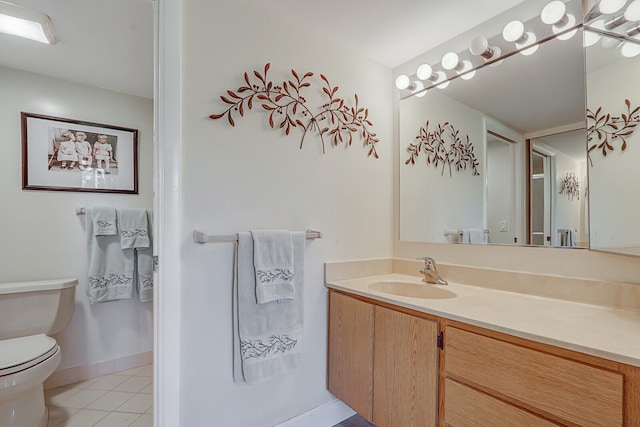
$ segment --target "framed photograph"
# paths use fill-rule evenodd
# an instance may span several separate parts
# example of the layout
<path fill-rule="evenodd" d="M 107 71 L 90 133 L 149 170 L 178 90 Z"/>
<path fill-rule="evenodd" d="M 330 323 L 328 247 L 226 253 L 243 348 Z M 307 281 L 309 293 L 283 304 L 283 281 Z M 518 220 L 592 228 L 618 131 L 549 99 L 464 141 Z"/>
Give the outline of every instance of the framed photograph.
<path fill-rule="evenodd" d="M 23 177 L 23 190 L 40 190 L 138 194 L 138 131 L 135 129 L 21 112 L 22 129 Z"/>

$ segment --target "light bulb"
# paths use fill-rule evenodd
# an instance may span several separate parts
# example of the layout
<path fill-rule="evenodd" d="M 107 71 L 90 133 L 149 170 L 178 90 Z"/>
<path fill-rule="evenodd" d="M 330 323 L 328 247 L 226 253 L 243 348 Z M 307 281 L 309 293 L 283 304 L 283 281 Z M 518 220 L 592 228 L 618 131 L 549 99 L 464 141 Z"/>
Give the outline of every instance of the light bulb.
<path fill-rule="evenodd" d="M 410 80 L 408 76 L 403 74 L 398 76 L 395 82 L 396 87 L 401 90 L 407 89 L 410 85 L 411 84 Z"/>
<path fill-rule="evenodd" d="M 560 23 L 565 17 L 566 11 L 566 5 L 562 1 L 558 0 L 554 0 L 547 4 L 543 9 L 541 13 L 541 18 L 544 23 L 548 25 L 556 25 Z"/>
<path fill-rule="evenodd" d="M 416 75 L 420 80 L 431 80 L 438 77 L 434 76 L 434 75 L 432 67 L 428 64 L 422 64 L 417 68 Z"/>
<path fill-rule="evenodd" d="M 640 45 L 632 42 L 624 42 L 622 45 L 621 49 L 621 53 L 624 57 L 629 58 L 631 58 L 640 55 Z"/>
<path fill-rule="evenodd" d="M 462 61 L 462 67 L 460 71 L 458 71 L 458 74 L 462 74 L 460 77 L 464 80 L 468 80 L 472 79 L 475 75 L 477 71 L 466 72 L 473 68 L 473 66 L 471 62 L 467 60 L 463 60 L 465 61 Z"/>
<path fill-rule="evenodd" d="M 604 14 L 612 14 L 617 12 L 623 8 L 626 3 L 626 0 L 600 0 L 598 7 L 600 11 Z"/>
<path fill-rule="evenodd" d="M 473 56 L 482 56 L 486 61 L 500 56 L 501 52 L 500 47 L 493 47 L 489 46 L 488 40 L 483 37 L 475 37 L 472 41 L 469 49 Z"/>
<path fill-rule="evenodd" d="M 524 24 L 520 21 L 515 20 L 510 22 L 504 27 L 503 32 L 503 38 L 508 42 L 515 42 L 522 38 L 525 33 L 524 30 Z"/>
<path fill-rule="evenodd" d="M 447 52 L 443 57 L 441 63 L 443 68 L 447 70 L 451 70 L 455 69 L 458 65 L 459 63 L 459 59 L 457 54 L 453 52 Z"/>
<path fill-rule="evenodd" d="M 630 3 L 626 10 L 624 14 L 624 18 L 628 21 L 640 21 L 640 0 L 635 0 L 631 3 Z"/>

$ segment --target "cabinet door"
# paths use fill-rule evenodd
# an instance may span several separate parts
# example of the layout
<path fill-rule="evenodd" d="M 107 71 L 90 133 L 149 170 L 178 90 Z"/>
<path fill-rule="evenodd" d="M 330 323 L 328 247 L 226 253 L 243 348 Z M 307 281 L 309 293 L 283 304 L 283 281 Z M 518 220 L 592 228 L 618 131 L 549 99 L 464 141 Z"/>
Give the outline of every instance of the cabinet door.
<path fill-rule="evenodd" d="M 374 335 L 374 367 L 373 422 L 379 427 L 412 427 L 435 426 L 437 417 L 438 357 L 437 337 L 438 325 L 433 321 L 375 306 Z"/>
<path fill-rule="evenodd" d="M 330 290 L 329 297 L 329 326 L 328 387 L 331 392 L 358 413 L 370 422 L 372 418 L 372 398 L 373 316 L 373 309 L 372 305 Z"/>

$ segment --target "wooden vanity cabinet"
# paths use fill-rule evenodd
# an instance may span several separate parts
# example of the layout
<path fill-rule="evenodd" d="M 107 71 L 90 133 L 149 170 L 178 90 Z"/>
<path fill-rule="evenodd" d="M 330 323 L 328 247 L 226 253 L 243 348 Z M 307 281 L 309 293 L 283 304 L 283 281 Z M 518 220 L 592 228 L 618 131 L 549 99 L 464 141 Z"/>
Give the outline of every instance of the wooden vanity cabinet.
<path fill-rule="evenodd" d="M 367 300 L 361 300 L 330 289 L 329 303 L 328 387 L 330 391 L 362 416 L 379 427 L 430 427 L 436 425 L 437 417 L 438 361 L 439 357 L 438 338 L 438 323 L 427 315 L 415 315 L 380 305 Z"/>

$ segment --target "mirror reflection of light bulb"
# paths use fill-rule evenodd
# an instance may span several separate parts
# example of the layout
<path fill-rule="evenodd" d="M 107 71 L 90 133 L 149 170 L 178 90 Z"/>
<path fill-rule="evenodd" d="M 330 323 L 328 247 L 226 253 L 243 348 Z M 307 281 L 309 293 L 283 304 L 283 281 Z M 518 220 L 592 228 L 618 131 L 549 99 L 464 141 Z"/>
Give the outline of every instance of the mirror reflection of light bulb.
<path fill-rule="evenodd" d="M 621 53 L 624 57 L 629 58 L 631 58 L 640 55 L 640 45 L 636 43 L 630 42 L 624 42 L 621 47 Z"/>
<path fill-rule="evenodd" d="M 444 89 L 448 87 L 450 83 L 450 81 L 446 80 L 447 78 L 446 74 L 442 71 L 438 71 L 435 73 L 439 76 L 436 82 L 436 87 L 439 89 Z M 443 83 L 438 83 L 438 82 L 442 82 Z"/>
<path fill-rule="evenodd" d="M 403 74 L 398 76 L 395 82 L 396 87 L 401 90 L 407 89 L 410 85 L 410 80 L 408 76 Z"/>
<path fill-rule="evenodd" d="M 473 68 L 473 66 L 471 62 L 467 60 L 465 60 L 461 62 L 463 63 L 462 69 L 457 73 L 463 75 L 459 76 L 464 80 L 468 80 L 472 79 L 475 75 L 476 71 L 467 72 Z"/>
<path fill-rule="evenodd" d="M 626 0 L 600 0 L 598 7 L 601 13 L 606 14 L 612 14 L 617 12 L 623 8 L 626 3 Z"/>
<path fill-rule="evenodd" d="M 537 41 L 535 34 L 531 32 L 527 32 L 525 41 L 522 43 L 516 43 L 516 48 L 521 49 L 527 46 L 534 45 L 526 49 L 525 49 L 520 52 L 522 55 L 527 56 L 534 54 L 538 50 L 539 46 L 538 44 L 535 44 Z"/>
<path fill-rule="evenodd" d="M 620 43 L 619 40 L 616 39 L 612 37 L 602 37 L 601 40 L 601 45 L 604 49 L 608 49 L 608 50 L 616 48 Z"/>
<path fill-rule="evenodd" d="M 416 97 L 423 97 L 426 95 L 426 91 L 422 90 L 424 89 L 424 84 L 420 81 L 416 81 L 415 84 L 415 89 L 412 90 L 412 93 L 415 94 Z"/>
<path fill-rule="evenodd" d="M 553 25 L 552 29 L 555 35 L 567 29 L 572 27 L 576 24 L 576 20 L 573 15 L 567 14 L 567 22 L 564 26 L 559 26 Z M 557 39 L 562 40 L 568 40 L 574 36 L 577 32 L 577 29 L 575 29 L 562 34 L 557 36 Z"/>
<path fill-rule="evenodd" d="M 590 31 L 589 32 L 588 29 L 584 32 L 584 46 L 587 47 L 592 46 L 595 44 L 600 40 L 601 36 L 597 33 Z"/>

